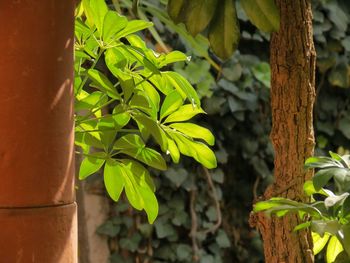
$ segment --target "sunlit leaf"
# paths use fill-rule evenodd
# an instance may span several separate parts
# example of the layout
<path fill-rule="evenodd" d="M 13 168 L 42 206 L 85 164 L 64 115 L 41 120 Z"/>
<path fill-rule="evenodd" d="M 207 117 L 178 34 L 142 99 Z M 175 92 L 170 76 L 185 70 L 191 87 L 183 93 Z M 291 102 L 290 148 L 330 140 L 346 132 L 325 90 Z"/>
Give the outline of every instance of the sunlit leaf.
<path fill-rule="evenodd" d="M 172 51 L 164 56 L 164 59 L 160 62 L 159 66 L 160 68 L 172 63 L 176 62 L 185 61 L 189 61 L 190 59 L 191 58 L 187 56 L 183 53 L 179 51 Z"/>
<path fill-rule="evenodd" d="M 196 92 L 190 83 L 182 76 L 176 72 L 162 72 L 163 77 L 166 77 L 169 81 L 181 95 L 187 97 L 192 104 L 197 107 L 200 107 L 200 101 L 198 96 Z"/>
<path fill-rule="evenodd" d="M 161 108 L 160 113 L 160 118 L 161 120 L 165 117 L 177 110 L 183 103 L 183 99 L 179 93 L 175 90 L 174 90 L 166 96 Z"/>
<path fill-rule="evenodd" d="M 322 238 L 318 233 L 312 232 L 313 246 L 313 253 L 316 255 L 321 252 L 327 243 L 330 237 L 330 234 L 326 232 Z"/>
<path fill-rule="evenodd" d="M 133 118 L 138 122 L 142 124 L 153 137 L 158 144 L 159 144 L 164 152 L 166 152 L 167 148 L 168 141 L 166 135 L 162 129 L 160 127 L 157 122 L 158 121 L 153 120 L 150 118 L 142 114 L 138 114 L 133 116 Z"/>
<path fill-rule="evenodd" d="M 107 191 L 109 195 L 114 201 L 118 201 L 124 187 L 124 178 L 122 175 L 122 168 L 118 162 L 112 159 L 108 159 L 106 162 L 104 169 L 104 183 Z"/>
<path fill-rule="evenodd" d="M 329 241 L 327 248 L 326 255 L 326 262 L 329 263 L 333 263 L 336 258 L 340 252 L 341 253 L 344 250 L 341 243 L 340 242 L 336 236 L 332 236 Z"/>
<path fill-rule="evenodd" d="M 93 15 L 94 24 L 95 24 L 97 29 L 100 34 L 100 36 L 102 36 L 103 28 L 103 23 L 106 13 L 107 15 L 108 9 L 108 8 L 105 1 L 103 0 L 90 0 L 90 5 L 91 11 Z"/>
<path fill-rule="evenodd" d="M 91 153 L 90 155 L 85 157 L 81 163 L 79 171 L 79 179 L 82 180 L 89 176 L 90 175 L 97 172 L 101 168 L 105 161 L 105 153 L 101 152 L 96 152 L 98 153 Z"/>
<path fill-rule="evenodd" d="M 166 164 L 162 156 L 156 151 L 150 148 L 146 147 L 143 142 L 141 137 L 135 134 L 130 134 L 124 136 L 117 141 L 114 146 L 114 149 L 121 150 L 119 151 L 130 156 L 150 166 L 160 170 L 166 170 Z"/>
<path fill-rule="evenodd" d="M 117 33 L 115 37 L 117 39 L 119 39 L 126 36 L 142 30 L 147 28 L 153 26 L 153 23 L 148 22 L 141 20 L 131 20 L 133 21 L 129 21 L 126 27 L 122 30 Z"/>
<path fill-rule="evenodd" d="M 177 110 L 171 114 L 165 119 L 164 123 L 177 122 L 187 121 L 198 114 L 203 113 L 205 113 L 202 109 L 197 107 L 193 107 L 193 105 L 189 104 L 181 106 L 178 110 Z"/>
<path fill-rule="evenodd" d="M 170 127 L 185 134 L 185 135 L 189 136 L 193 138 L 203 139 L 205 141 L 210 145 L 214 145 L 215 141 L 215 139 L 212 133 L 207 129 L 196 124 L 190 123 L 173 123 L 168 126 Z"/>
<path fill-rule="evenodd" d="M 103 27 L 103 33 L 102 35 L 103 41 L 107 43 L 113 40 L 113 36 L 127 26 L 128 22 L 127 18 L 118 14 L 117 12 L 112 11 L 108 11 L 105 16 L 104 18 Z"/>
<path fill-rule="evenodd" d="M 97 85 L 96 87 L 100 89 L 102 91 L 107 93 L 111 98 L 118 99 L 120 98 L 120 96 L 116 90 L 113 86 L 113 85 L 107 77 L 103 74 L 97 70 L 93 69 L 89 69 L 87 72 L 88 75 L 93 82 L 93 83 Z"/>

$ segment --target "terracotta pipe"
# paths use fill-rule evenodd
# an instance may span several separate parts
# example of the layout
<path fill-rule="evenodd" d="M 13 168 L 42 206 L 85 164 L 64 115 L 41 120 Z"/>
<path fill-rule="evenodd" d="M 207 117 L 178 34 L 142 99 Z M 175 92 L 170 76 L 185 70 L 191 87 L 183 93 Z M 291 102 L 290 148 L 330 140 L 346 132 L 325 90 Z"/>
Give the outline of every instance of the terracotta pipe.
<path fill-rule="evenodd" d="M 0 262 L 9 263 L 77 263 L 77 242 L 76 207 L 74 193 L 74 151 L 73 142 L 74 138 L 73 107 L 73 56 L 74 0 L 0 0 L 0 7 L 0 164 Z"/>

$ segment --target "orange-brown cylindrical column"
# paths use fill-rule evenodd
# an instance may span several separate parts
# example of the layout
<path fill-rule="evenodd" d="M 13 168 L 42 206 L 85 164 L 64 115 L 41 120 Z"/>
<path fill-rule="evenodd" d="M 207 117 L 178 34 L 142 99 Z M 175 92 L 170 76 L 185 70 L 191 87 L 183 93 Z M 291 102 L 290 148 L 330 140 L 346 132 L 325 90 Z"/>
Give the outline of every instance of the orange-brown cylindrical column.
<path fill-rule="evenodd" d="M 73 56 L 74 0 L 0 0 L 0 48 L 1 52 L 0 65 L 0 237 L 0 262 L 76 263 L 76 206 L 74 202 L 74 151 L 73 144 L 74 138 L 73 107 Z"/>

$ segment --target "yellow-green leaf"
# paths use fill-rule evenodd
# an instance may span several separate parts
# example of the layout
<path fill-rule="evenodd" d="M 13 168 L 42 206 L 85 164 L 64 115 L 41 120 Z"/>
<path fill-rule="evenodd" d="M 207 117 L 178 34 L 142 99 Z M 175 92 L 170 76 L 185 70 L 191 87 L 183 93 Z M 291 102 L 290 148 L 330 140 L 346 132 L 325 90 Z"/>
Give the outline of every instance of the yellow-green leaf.
<path fill-rule="evenodd" d="M 191 123 L 175 123 L 168 125 L 172 128 L 176 129 L 176 130 L 181 132 L 190 137 L 195 138 L 203 139 L 205 141 L 210 145 L 214 145 L 215 141 L 215 139 L 213 135 L 210 130 L 207 129 L 198 125 Z"/>
<path fill-rule="evenodd" d="M 110 159 L 108 161 L 107 159 L 104 169 L 104 183 L 107 191 L 110 196 L 114 201 L 118 201 L 124 187 L 124 179 L 122 175 L 122 168 L 116 160 Z"/>
<path fill-rule="evenodd" d="M 96 152 L 98 153 L 93 153 L 88 156 L 84 158 L 80 166 L 79 173 L 79 179 L 82 180 L 94 173 L 95 173 L 101 168 L 105 161 L 103 158 L 105 157 L 105 153 L 101 152 Z"/>
<path fill-rule="evenodd" d="M 336 236 L 332 236 L 329 241 L 327 248 L 326 255 L 326 262 L 329 263 L 333 263 L 338 255 L 340 253 L 344 250 L 342 245 Z"/>
<path fill-rule="evenodd" d="M 195 107 L 191 104 L 187 104 L 180 107 L 180 108 L 173 113 L 168 116 L 165 120 L 164 123 L 177 122 L 187 121 L 196 115 L 201 113 L 205 113 L 201 108 Z"/>
<path fill-rule="evenodd" d="M 321 252 L 327 243 L 330 237 L 330 234 L 326 232 L 322 238 L 318 233 L 314 232 L 312 232 L 313 246 L 313 253 L 316 255 Z"/>

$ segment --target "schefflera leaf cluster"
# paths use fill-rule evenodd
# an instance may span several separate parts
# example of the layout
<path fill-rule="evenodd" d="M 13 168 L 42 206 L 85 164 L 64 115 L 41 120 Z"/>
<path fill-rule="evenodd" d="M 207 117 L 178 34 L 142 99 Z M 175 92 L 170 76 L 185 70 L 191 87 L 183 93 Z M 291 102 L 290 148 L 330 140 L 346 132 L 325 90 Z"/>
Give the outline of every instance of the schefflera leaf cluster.
<path fill-rule="evenodd" d="M 206 29 L 211 48 L 214 53 L 219 57 L 225 60 L 229 58 L 233 53 L 237 49 L 240 37 L 240 31 L 236 7 L 236 2 L 240 4 L 250 21 L 259 29 L 265 32 L 273 32 L 279 30 L 280 18 L 279 11 L 273 0 L 211 0 L 169 0 L 167 8 L 169 16 L 176 24 L 180 23 L 184 23 L 187 29 L 191 35 L 195 36 Z"/>
<path fill-rule="evenodd" d="M 166 162 L 158 149 L 170 156 L 174 163 L 178 163 L 182 154 L 193 158 L 207 168 L 214 168 L 217 164 L 215 155 L 207 145 L 214 145 L 214 137 L 209 130 L 189 121 L 192 117 L 203 113 L 197 93 L 188 81 L 176 72 L 162 70 L 171 63 L 190 60 L 185 54 L 175 51 L 165 54 L 158 54 L 149 48 L 137 33 L 146 28 L 151 27 L 152 23 L 140 20 L 127 21 L 127 18 L 109 9 L 104 0 L 83 0 L 76 10 L 75 33 L 75 83 L 76 135 L 75 144 L 80 147 L 83 158 L 79 172 L 79 178 L 84 179 L 102 169 L 106 189 L 112 199 L 117 202 L 123 190 L 129 202 L 136 209 L 146 211 L 149 223 L 153 223 L 158 213 L 158 204 L 155 194 L 155 186 L 148 170 L 144 165 L 161 170 L 167 170 Z"/>

